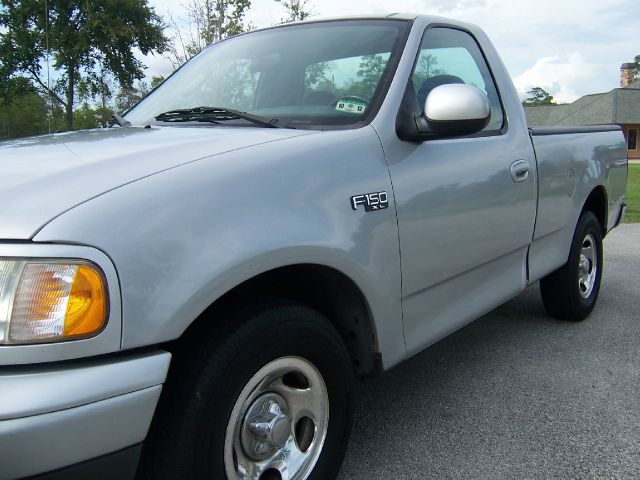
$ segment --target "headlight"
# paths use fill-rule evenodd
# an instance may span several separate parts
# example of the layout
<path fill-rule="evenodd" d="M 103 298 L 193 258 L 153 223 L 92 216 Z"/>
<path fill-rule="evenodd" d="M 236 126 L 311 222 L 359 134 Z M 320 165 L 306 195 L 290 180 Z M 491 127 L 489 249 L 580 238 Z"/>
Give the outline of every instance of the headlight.
<path fill-rule="evenodd" d="M 0 343 L 9 344 L 40 343 L 86 337 L 97 333 L 103 329 L 107 316 L 107 294 L 102 272 L 94 265 L 87 262 L 64 261 L 0 260 Z"/>

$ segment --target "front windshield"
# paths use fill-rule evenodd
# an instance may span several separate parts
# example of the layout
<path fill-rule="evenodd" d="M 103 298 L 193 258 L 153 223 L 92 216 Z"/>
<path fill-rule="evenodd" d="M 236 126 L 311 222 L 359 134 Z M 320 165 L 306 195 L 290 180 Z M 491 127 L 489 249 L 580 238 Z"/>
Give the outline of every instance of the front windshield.
<path fill-rule="evenodd" d="M 145 99 L 126 114 L 126 120 L 140 126 L 156 123 L 154 119 L 163 112 L 201 107 L 214 107 L 231 109 L 270 119 L 274 118 L 297 127 L 345 126 L 362 122 L 379 103 L 383 95 L 383 86 L 396 57 L 408 22 L 393 20 L 357 20 L 313 23 L 276 28 L 245 34 L 213 45 L 194 58 Z"/>

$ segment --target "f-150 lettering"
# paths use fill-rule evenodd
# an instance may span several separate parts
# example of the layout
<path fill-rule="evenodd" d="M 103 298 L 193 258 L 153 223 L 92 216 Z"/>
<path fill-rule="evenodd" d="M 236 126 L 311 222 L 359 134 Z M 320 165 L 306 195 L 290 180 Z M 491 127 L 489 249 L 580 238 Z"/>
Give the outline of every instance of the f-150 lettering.
<path fill-rule="evenodd" d="M 376 192 L 378 193 L 373 193 L 358 195 L 351 197 L 352 206 L 353 210 L 358 210 L 358 205 L 363 205 L 366 211 L 378 210 L 388 208 L 388 197 L 386 192 Z"/>

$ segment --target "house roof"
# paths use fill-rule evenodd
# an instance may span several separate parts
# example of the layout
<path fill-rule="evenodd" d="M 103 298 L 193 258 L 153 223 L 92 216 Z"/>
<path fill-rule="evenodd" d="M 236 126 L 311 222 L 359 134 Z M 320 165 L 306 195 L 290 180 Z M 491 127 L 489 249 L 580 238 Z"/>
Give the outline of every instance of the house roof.
<path fill-rule="evenodd" d="M 640 124 L 640 78 L 624 88 L 617 88 L 605 93 L 587 95 L 582 97 L 570 104 L 560 105 L 528 106 L 524 108 L 528 124 L 532 126 L 617 124 Z"/>

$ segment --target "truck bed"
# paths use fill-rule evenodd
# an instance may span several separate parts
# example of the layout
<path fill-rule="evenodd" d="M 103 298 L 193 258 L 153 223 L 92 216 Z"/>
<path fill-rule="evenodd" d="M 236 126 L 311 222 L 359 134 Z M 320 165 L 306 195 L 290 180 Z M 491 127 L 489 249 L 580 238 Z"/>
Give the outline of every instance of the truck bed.
<path fill-rule="evenodd" d="M 581 212 L 584 201 L 594 189 L 602 196 L 602 204 L 608 207 L 602 212 L 603 236 L 619 223 L 623 207 L 627 173 L 627 158 L 626 147 L 620 126 L 615 125 L 595 125 L 591 126 L 529 127 L 537 161 L 538 173 L 538 206 L 534 236 L 530 252 L 530 281 L 539 279 L 557 268 L 566 261 L 574 227 Z"/>

